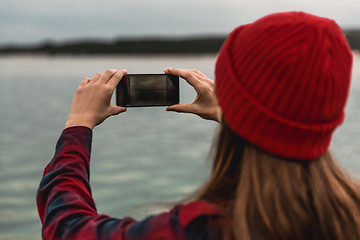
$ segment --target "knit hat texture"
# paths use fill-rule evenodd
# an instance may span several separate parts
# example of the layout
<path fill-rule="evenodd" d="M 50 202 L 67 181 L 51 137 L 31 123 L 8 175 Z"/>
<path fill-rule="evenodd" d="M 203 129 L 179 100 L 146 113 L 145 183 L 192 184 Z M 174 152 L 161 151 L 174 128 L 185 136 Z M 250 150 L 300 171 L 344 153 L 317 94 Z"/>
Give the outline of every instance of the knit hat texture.
<path fill-rule="evenodd" d="M 268 15 L 252 23 L 235 28 L 230 34 L 221 49 L 216 62 L 215 75 L 216 92 L 224 118 L 232 130 L 240 136 L 261 149 L 278 156 L 285 158 L 303 160 L 310 160 L 315 159 L 322 155 L 329 147 L 333 131 L 344 121 L 344 111 L 350 84 L 353 56 L 346 39 L 339 26 L 332 20 L 312 15 L 302 12 L 287 12 Z"/>

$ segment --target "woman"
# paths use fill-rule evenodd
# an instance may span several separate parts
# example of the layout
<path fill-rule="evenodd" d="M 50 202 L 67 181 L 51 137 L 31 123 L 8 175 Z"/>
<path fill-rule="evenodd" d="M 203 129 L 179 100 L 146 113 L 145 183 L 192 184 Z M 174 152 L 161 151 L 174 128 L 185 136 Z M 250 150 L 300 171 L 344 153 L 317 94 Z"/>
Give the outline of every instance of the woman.
<path fill-rule="evenodd" d="M 218 121 L 221 125 L 212 172 L 209 179 L 190 202 L 175 207 L 169 211 L 138 222 L 130 218 L 117 219 L 97 213 L 91 194 L 89 179 L 89 163 L 92 133 L 92 129 L 110 116 L 125 112 L 125 108 L 110 105 L 110 99 L 114 89 L 126 71 L 107 70 L 102 74 L 96 74 L 92 79 L 84 78 L 76 91 L 65 128 L 57 144 L 55 156 L 46 168 L 38 192 L 37 201 L 42 227 L 43 239 L 360 239 L 360 187 L 348 178 L 334 162 L 334 157 L 328 150 L 333 131 L 344 120 L 344 109 L 348 93 L 351 75 L 352 55 L 344 35 L 334 21 L 300 12 L 290 12 L 269 15 L 250 24 L 238 27 L 229 35 L 218 56 L 215 71 L 216 85 L 199 71 L 168 68 L 165 72 L 183 77 L 199 94 L 193 103 L 170 106 L 166 110 L 196 114 L 203 118 Z"/>

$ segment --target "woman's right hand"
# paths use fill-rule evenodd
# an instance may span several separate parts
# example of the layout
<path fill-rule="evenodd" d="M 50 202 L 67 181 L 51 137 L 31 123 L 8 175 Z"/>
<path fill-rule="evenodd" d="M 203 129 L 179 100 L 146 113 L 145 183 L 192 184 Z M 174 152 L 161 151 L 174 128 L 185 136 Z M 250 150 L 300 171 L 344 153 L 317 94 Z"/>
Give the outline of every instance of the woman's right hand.
<path fill-rule="evenodd" d="M 192 113 L 197 115 L 204 119 L 218 121 L 220 124 L 221 120 L 221 112 L 215 92 L 215 85 L 214 81 L 210 79 L 198 70 L 194 70 L 170 68 L 167 68 L 163 71 L 168 74 L 173 74 L 185 79 L 197 92 L 197 96 L 193 102 L 194 103 L 182 104 L 178 104 L 167 107 L 166 111 L 172 111 L 184 113 Z"/>

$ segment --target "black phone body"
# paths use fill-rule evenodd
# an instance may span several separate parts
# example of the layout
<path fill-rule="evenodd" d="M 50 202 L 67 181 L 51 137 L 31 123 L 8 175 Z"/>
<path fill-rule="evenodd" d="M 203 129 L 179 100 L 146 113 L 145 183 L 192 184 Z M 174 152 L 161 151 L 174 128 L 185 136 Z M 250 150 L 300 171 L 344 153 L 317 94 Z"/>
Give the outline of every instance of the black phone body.
<path fill-rule="evenodd" d="M 116 88 L 116 103 L 118 106 L 129 107 L 136 107 L 159 106 L 167 106 L 177 104 L 179 103 L 179 77 L 174 75 L 168 74 L 126 74 L 119 83 Z"/>

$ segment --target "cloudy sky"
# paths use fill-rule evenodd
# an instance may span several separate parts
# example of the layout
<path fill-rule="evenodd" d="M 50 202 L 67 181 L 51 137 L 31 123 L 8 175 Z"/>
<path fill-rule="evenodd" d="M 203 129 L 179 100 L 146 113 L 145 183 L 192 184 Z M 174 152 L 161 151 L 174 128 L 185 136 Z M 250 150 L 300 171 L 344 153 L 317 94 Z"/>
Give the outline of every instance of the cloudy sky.
<path fill-rule="evenodd" d="M 33 43 L 45 41 L 60 41 L 67 39 L 101 38 L 110 39 L 122 36 L 172 36 L 218 34 L 226 34 L 238 25 L 253 21 L 260 17 L 273 12 L 299 10 L 334 19 L 344 28 L 360 28 L 360 0 L 235 0 L 95 0 L 1 0 L 0 15 L 0 44 L 23 43 Z"/>

